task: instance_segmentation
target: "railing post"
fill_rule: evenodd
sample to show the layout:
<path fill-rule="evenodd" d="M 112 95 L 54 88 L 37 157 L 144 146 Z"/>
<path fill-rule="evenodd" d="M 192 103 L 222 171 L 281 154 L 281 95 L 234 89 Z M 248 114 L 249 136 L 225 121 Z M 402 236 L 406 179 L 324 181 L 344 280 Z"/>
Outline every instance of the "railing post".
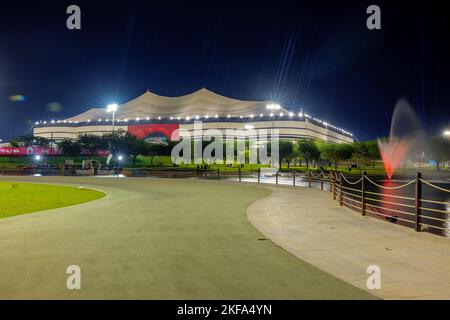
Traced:
<path fill-rule="evenodd" d="M 415 231 L 420 233 L 421 229 L 421 208 L 422 188 L 422 184 L 421 180 L 422 176 L 420 172 L 417 172 L 416 177 L 415 199 Z"/>
<path fill-rule="evenodd" d="M 296 179 L 296 172 L 294 169 L 293 174 L 293 184 L 294 188 L 296 184 L 295 177 Z"/>
<path fill-rule="evenodd" d="M 241 167 L 239 166 L 238 168 L 239 182 L 241 182 Z"/>
<path fill-rule="evenodd" d="M 194 178 L 197 179 L 198 179 L 197 174 L 197 169 L 194 169 Z"/>
<path fill-rule="evenodd" d="M 217 171 L 217 180 L 220 180 L 220 169 L 218 166 Z"/>
<path fill-rule="evenodd" d="M 169 178 L 169 180 L 172 176 L 170 167 L 168 170 Z"/>
<path fill-rule="evenodd" d="M 342 182 L 343 178 L 342 173 L 340 173 L 340 177 L 339 184 L 340 188 L 339 193 L 339 200 L 340 206 L 343 206 L 343 191 L 342 184 L 343 184 Z"/>
<path fill-rule="evenodd" d="M 279 171 L 277 169 L 276 176 L 276 185 L 278 185 L 278 175 Z"/>
<path fill-rule="evenodd" d="M 329 184 L 329 191 L 332 192 L 333 192 L 332 187 L 333 187 L 332 184 L 332 171 L 330 171 L 329 174 L 329 181 L 330 179 Z"/>
<path fill-rule="evenodd" d="M 311 172 L 308 171 L 307 173 L 308 187 L 311 187 Z"/>
<path fill-rule="evenodd" d="M 361 189 L 361 215 L 364 216 L 366 215 L 365 210 L 365 174 L 366 176 L 365 172 L 363 172 L 362 177 L 361 184 L 362 182 Z"/>
<path fill-rule="evenodd" d="M 257 176 L 258 180 L 258 183 L 260 183 L 260 178 L 261 168 L 258 168 Z"/>
<path fill-rule="evenodd" d="M 324 184 L 323 182 L 324 178 L 324 173 L 322 170 L 321 173 L 319 176 L 321 176 L 320 180 L 321 182 L 321 190 L 323 190 Z"/>
<path fill-rule="evenodd" d="M 334 172 L 333 177 L 333 200 L 336 200 L 336 184 L 337 174 L 338 173 Z"/>

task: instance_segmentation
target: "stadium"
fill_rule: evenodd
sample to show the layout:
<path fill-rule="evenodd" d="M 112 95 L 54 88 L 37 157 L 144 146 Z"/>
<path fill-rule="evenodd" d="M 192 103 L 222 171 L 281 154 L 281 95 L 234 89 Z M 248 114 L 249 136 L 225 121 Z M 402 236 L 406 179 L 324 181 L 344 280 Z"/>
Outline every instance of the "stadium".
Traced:
<path fill-rule="evenodd" d="M 83 134 L 91 134 L 100 135 L 110 133 L 114 130 L 123 130 L 145 140 L 162 139 L 170 139 L 173 132 L 177 129 L 184 129 L 193 134 L 195 121 L 202 121 L 203 130 L 212 129 L 219 129 L 225 134 L 225 129 L 246 129 L 250 127 L 255 130 L 262 129 L 278 129 L 280 138 L 289 140 L 310 139 L 336 143 L 352 143 L 354 139 L 351 133 L 301 111 L 294 113 L 271 101 L 246 101 L 225 97 L 203 88 L 190 94 L 177 97 L 167 97 L 158 95 L 149 91 L 134 99 L 119 106 L 114 113 L 107 112 L 107 108 L 93 108 L 83 113 L 67 119 L 59 120 L 43 120 L 36 122 L 33 129 L 34 135 L 57 141 L 65 139 L 74 139 Z"/>

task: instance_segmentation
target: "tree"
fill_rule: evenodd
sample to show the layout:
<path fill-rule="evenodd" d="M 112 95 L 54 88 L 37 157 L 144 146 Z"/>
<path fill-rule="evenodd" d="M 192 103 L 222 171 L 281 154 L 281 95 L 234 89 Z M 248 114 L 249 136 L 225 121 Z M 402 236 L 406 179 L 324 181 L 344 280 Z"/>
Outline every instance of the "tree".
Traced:
<path fill-rule="evenodd" d="M 353 142 L 354 152 L 352 156 L 353 161 L 355 161 L 360 168 L 362 166 L 368 161 L 369 157 L 369 151 L 365 143 L 363 142 Z"/>
<path fill-rule="evenodd" d="M 77 142 L 79 141 L 73 141 L 69 139 L 65 139 L 59 143 L 59 147 L 62 151 L 63 155 L 72 156 L 77 156 L 81 154 L 81 148 L 82 150 L 80 143 Z"/>
<path fill-rule="evenodd" d="M 298 144 L 298 149 L 299 153 L 304 160 L 306 161 L 306 166 L 308 170 L 309 166 L 309 165 L 311 161 L 316 161 L 320 156 L 320 151 L 316 144 L 311 140 L 300 140 Z"/>
<path fill-rule="evenodd" d="M 292 160 L 294 156 L 294 151 L 293 144 L 291 141 L 281 140 L 279 142 L 279 155 L 280 159 L 279 164 L 279 168 L 281 169 L 282 162 L 283 160 L 287 162 L 288 166 L 288 168 L 290 167 L 290 163 Z"/>
<path fill-rule="evenodd" d="M 436 163 L 436 170 L 440 172 L 440 164 L 443 162 L 450 160 L 450 142 L 447 140 L 445 140 L 440 137 L 433 137 L 428 139 L 427 143 L 430 156 Z"/>
<path fill-rule="evenodd" d="M 103 136 L 103 138 L 105 145 L 106 144 L 113 154 L 119 154 L 128 155 L 132 157 L 133 165 L 136 165 L 136 160 L 139 155 L 156 155 L 156 153 L 162 150 L 161 147 L 154 147 L 159 145 L 157 144 L 149 143 L 125 131 L 120 131 Z"/>
<path fill-rule="evenodd" d="M 368 160 L 372 162 L 372 166 L 374 169 L 375 165 L 375 161 L 381 159 L 381 157 L 377 141 L 373 140 L 369 141 L 364 142 L 368 152 L 367 154 L 368 158 Z"/>
<path fill-rule="evenodd" d="M 103 137 L 95 135 L 89 134 L 84 134 L 79 136 L 78 141 L 81 147 L 82 151 L 84 151 L 88 153 L 89 157 L 96 154 L 98 151 L 102 150 L 106 150 L 108 146 L 106 141 Z"/>

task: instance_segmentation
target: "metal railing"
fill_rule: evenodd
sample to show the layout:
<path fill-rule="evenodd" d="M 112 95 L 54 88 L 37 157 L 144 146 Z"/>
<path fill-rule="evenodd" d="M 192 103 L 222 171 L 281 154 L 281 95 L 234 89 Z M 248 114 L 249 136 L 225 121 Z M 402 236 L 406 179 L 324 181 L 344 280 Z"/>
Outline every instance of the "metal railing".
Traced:
<path fill-rule="evenodd" d="M 345 206 L 353 210 L 358 212 L 363 216 L 370 215 L 409 227 L 414 228 L 417 232 L 426 231 L 448 236 L 450 229 L 450 202 L 433 199 L 424 193 L 424 186 L 430 188 L 431 194 L 443 198 L 450 196 L 450 190 L 439 186 L 428 181 L 422 178 L 422 174 L 418 172 L 415 178 L 399 185 L 393 185 L 389 183 L 382 185 L 374 181 L 364 173 L 360 178 L 348 178 L 340 172 L 331 171 L 328 176 L 323 172 L 318 175 L 307 174 L 309 181 L 329 182 L 330 190 L 333 194 L 333 200 L 339 201 L 340 206 Z"/>
<path fill-rule="evenodd" d="M 450 198 L 450 190 L 422 178 L 421 173 L 417 173 L 415 178 L 398 185 L 391 183 L 380 184 L 369 177 L 365 173 L 358 177 L 353 176 L 347 177 L 340 172 L 332 171 L 327 173 L 321 171 L 301 173 L 294 170 L 286 172 L 277 171 L 273 174 L 268 176 L 262 174 L 260 169 L 245 172 L 241 167 L 228 168 L 224 167 L 210 168 L 186 168 L 166 167 L 164 168 L 128 168 L 99 171 L 99 175 L 119 172 L 127 176 L 142 177 L 203 179 L 214 180 L 231 180 L 241 182 L 250 182 L 278 184 L 297 186 L 315 187 L 331 192 L 333 200 L 338 201 L 340 206 L 345 206 L 359 213 L 363 216 L 369 215 L 412 228 L 419 232 L 424 231 L 448 236 L 450 232 L 450 202 L 441 200 Z M 16 170 L 1 170 L 1 174 L 27 174 L 38 173 L 44 175 L 62 175 L 66 176 L 79 175 L 94 175 L 94 170 L 85 170 L 80 173 L 80 167 L 73 170 L 38 168 L 32 172 Z"/>

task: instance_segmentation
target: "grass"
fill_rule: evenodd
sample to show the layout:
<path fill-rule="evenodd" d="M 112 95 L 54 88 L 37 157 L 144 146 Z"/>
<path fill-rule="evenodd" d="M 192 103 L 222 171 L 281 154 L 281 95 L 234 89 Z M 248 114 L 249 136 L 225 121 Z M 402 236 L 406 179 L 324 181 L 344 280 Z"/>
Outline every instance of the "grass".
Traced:
<path fill-rule="evenodd" d="M 0 208 L 0 218 L 4 218 L 34 212 L 62 207 L 78 204 L 101 198 L 105 195 L 101 192 L 88 189 L 82 189 L 71 187 L 25 183 L 0 182 L 0 202 L 2 205 Z"/>
<path fill-rule="evenodd" d="M 140 179 L 85 179 L 86 184 L 110 188 L 109 201 L 94 202 L 85 207 L 73 207 L 70 215 L 51 215 L 40 217 L 39 221 L 22 219 L 9 224 L 0 224 L 0 268 L 2 272 L 0 279 L 0 298 L 103 299 L 374 299 L 372 295 L 330 275 L 288 253 L 266 238 L 249 223 L 246 214 L 247 207 L 256 200 L 269 194 L 268 190 L 259 187 L 203 181 Z M 63 272 L 71 263 L 82 267 L 82 290 L 67 290 L 65 286 L 67 275 Z M 58 181 L 71 182 L 70 178 L 58 178 Z"/>

